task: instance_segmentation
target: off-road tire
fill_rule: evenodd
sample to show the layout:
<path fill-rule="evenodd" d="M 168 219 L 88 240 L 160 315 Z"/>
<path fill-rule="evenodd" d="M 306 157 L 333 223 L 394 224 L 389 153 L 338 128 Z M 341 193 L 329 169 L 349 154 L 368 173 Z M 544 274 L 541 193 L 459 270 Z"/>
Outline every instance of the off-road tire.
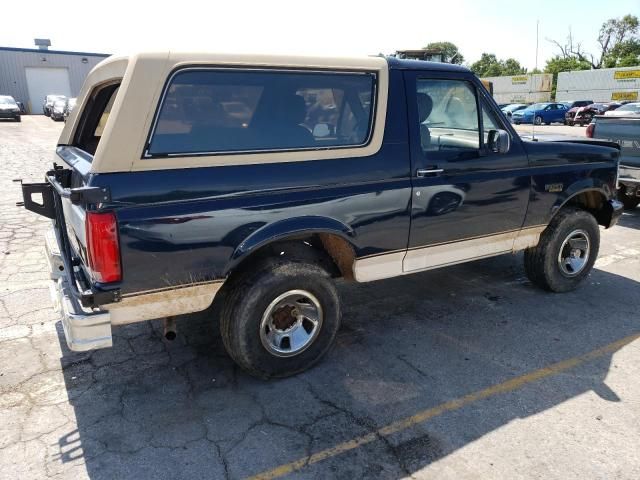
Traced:
<path fill-rule="evenodd" d="M 251 375 L 264 379 L 291 376 L 308 369 L 317 363 L 331 348 L 340 325 L 341 311 L 338 293 L 330 274 L 326 269 L 309 262 L 268 260 L 260 262 L 254 269 L 244 271 L 240 276 L 233 279 L 231 287 L 227 290 L 222 307 L 220 322 L 221 336 L 227 352 L 240 367 Z M 296 289 L 302 289 L 314 295 L 320 303 L 323 311 L 323 320 L 316 338 L 307 348 L 294 356 L 286 357 L 278 357 L 269 352 L 262 343 L 260 336 L 260 325 L 264 313 L 272 301 L 282 293 Z"/>
<path fill-rule="evenodd" d="M 623 186 L 618 192 L 618 199 L 623 203 L 625 210 L 632 210 L 636 208 L 640 203 L 640 197 L 634 196 L 626 195 L 626 190 Z"/>
<path fill-rule="evenodd" d="M 599 227 L 593 215 L 583 210 L 571 207 L 565 207 L 558 212 L 544 231 L 537 246 L 526 249 L 524 255 L 524 262 L 526 274 L 532 283 L 546 290 L 554 292 L 567 292 L 575 289 L 589 274 L 594 264 L 598 254 L 600 237 L 599 232 Z M 569 235 L 576 230 L 582 230 L 589 236 L 590 250 L 586 265 L 576 276 L 568 276 L 563 273 L 559 265 L 558 258 L 562 244 Z"/>

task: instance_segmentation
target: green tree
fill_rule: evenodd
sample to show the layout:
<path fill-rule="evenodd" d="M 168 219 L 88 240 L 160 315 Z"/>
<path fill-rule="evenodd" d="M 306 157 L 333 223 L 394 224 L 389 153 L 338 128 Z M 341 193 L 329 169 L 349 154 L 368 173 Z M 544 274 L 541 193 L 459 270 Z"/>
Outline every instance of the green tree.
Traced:
<path fill-rule="evenodd" d="M 442 52 L 443 56 L 443 61 L 449 63 L 458 64 L 462 64 L 464 60 L 463 55 L 459 51 L 458 47 L 454 44 L 450 42 L 432 42 L 423 48 L 430 50 L 437 50 Z"/>
<path fill-rule="evenodd" d="M 575 59 L 582 63 L 588 63 L 591 68 L 595 69 L 620 66 L 631 64 L 637 64 L 640 56 L 640 39 L 638 35 L 640 23 L 636 15 L 626 15 L 623 17 L 610 19 L 603 23 L 599 31 L 597 41 L 599 45 L 599 52 L 595 55 L 584 50 L 580 42 L 575 41 L 570 31 L 565 43 L 563 44 L 555 40 L 549 39 L 558 48 L 563 59 Z"/>
<path fill-rule="evenodd" d="M 638 37 L 639 22 L 638 17 L 629 14 L 617 19 L 615 18 L 607 20 L 602 26 L 599 32 L 598 41 L 601 50 L 598 64 L 598 68 L 608 65 L 613 67 L 618 66 L 621 60 L 629 61 L 635 54 L 636 60 L 640 54 L 640 43 Z"/>
<path fill-rule="evenodd" d="M 475 74 L 480 77 L 503 76 L 517 75 L 526 73 L 526 68 L 522 67 L 518 61 L 512 58 L 505 60 L 499 60 L 495 54 L 483 53 L 478 61 L 474 62 L 470 67 Z"/>
<path fill-rule="evenodd" d="M 567 58 L 557 55 L 547 61 L 544 72 L 553 74 L 552 89 L 551 93 L 552 99 L 555 99 L 557 85 L 558 73 L 568 71 L 583 70 L 587 70 L 591 69 L 591 63 L 586 60 L 580 60 L 575 57 L 567 57 Z"/>
<path fill-rule="evenodd" d="M 502 75 L 514 75 L 523 74 L 527 72 L 526 68 L 522 67 L 518 61 L 512 58 L 508 58 L 502 62 L 503 70 Z"/>

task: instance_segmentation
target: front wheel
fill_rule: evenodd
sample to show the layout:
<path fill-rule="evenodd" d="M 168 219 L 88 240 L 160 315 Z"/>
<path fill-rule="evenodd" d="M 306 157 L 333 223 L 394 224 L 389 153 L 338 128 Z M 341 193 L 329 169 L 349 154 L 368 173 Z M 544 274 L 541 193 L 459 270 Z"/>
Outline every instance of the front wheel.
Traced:
<path fill-rule="evenodd" d="M 552 220 L 543 233 L 537 246 L 525 250 L 525 268 L 528 278 L 536 285 L 546 290 L 557 292 L 565 292 L 573 290 L 588 276 L 598 255 L 600 238 L 598 225 L 594 217 L 589 213 L 583 210 L 572 208 L 563 208 Z"/>
<path fill-rule="evenodd" d="M 224 301 L 220 324 L 222 340 L 228 353 L 239 366 L 252 375 L 262 378 L 285 377 L 304 371 L 319 361 L 328 351 L 332 345 L 340 325 L 341 313 L 338 294 L 330 275 L 322 268 L 310 263 L 272 261 L 264 264 L 234 281 L 230 291 Z"/>

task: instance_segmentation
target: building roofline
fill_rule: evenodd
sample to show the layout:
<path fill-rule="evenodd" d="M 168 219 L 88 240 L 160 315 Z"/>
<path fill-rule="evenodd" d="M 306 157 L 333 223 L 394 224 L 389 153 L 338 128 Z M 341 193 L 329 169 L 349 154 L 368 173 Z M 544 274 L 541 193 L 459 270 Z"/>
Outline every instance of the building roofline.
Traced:
<path fill-rule="evenodd" d="M 104 57 L 108 57 L 112 54 L 85 52 L 65 51 L 59 50 L 49 50 L 51 49 L 44 50 L 27 48 L 11 47 L 0 47 L 0 51 L 28 52 L 42 54 L 55 54 L 70 55 L 83 56 Z"/>

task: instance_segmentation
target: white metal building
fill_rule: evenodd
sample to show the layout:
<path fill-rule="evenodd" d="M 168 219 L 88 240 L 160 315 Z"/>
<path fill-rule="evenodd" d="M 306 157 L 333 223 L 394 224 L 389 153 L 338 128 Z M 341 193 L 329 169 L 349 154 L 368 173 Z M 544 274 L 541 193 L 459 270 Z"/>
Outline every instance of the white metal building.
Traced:
<path fill-rule="evenodd" d="M 493 96 L 497 103 L 530 103 L 551 101 L 552 82 L 553 78 L 552 74 L 523 74 L 512 76 L 486 77 L 481 79 L 493 83 Z"/>
<path fill-rule="evenodd" d="M 592 100 L 596 102 L 619 101 L 625 100 L 636 101 L 640 100 L 640 66 L 626 67 L 566 72 L 559 73 L 558 77 L 556 97 L 557 101 L 568 100 Z"/>
<path fill-rule="evenodd" d="M 72 97 L 76 96 L 79 92 L 86 76 L 94 66 L 108 56 L 106 54 L 35 49 L 0 47 L 0 95 L 11 95 L 18 101 L 22 101 L 30 114 L 42 114 L 42 106 L 45 95 L 56 94 Z"/>

